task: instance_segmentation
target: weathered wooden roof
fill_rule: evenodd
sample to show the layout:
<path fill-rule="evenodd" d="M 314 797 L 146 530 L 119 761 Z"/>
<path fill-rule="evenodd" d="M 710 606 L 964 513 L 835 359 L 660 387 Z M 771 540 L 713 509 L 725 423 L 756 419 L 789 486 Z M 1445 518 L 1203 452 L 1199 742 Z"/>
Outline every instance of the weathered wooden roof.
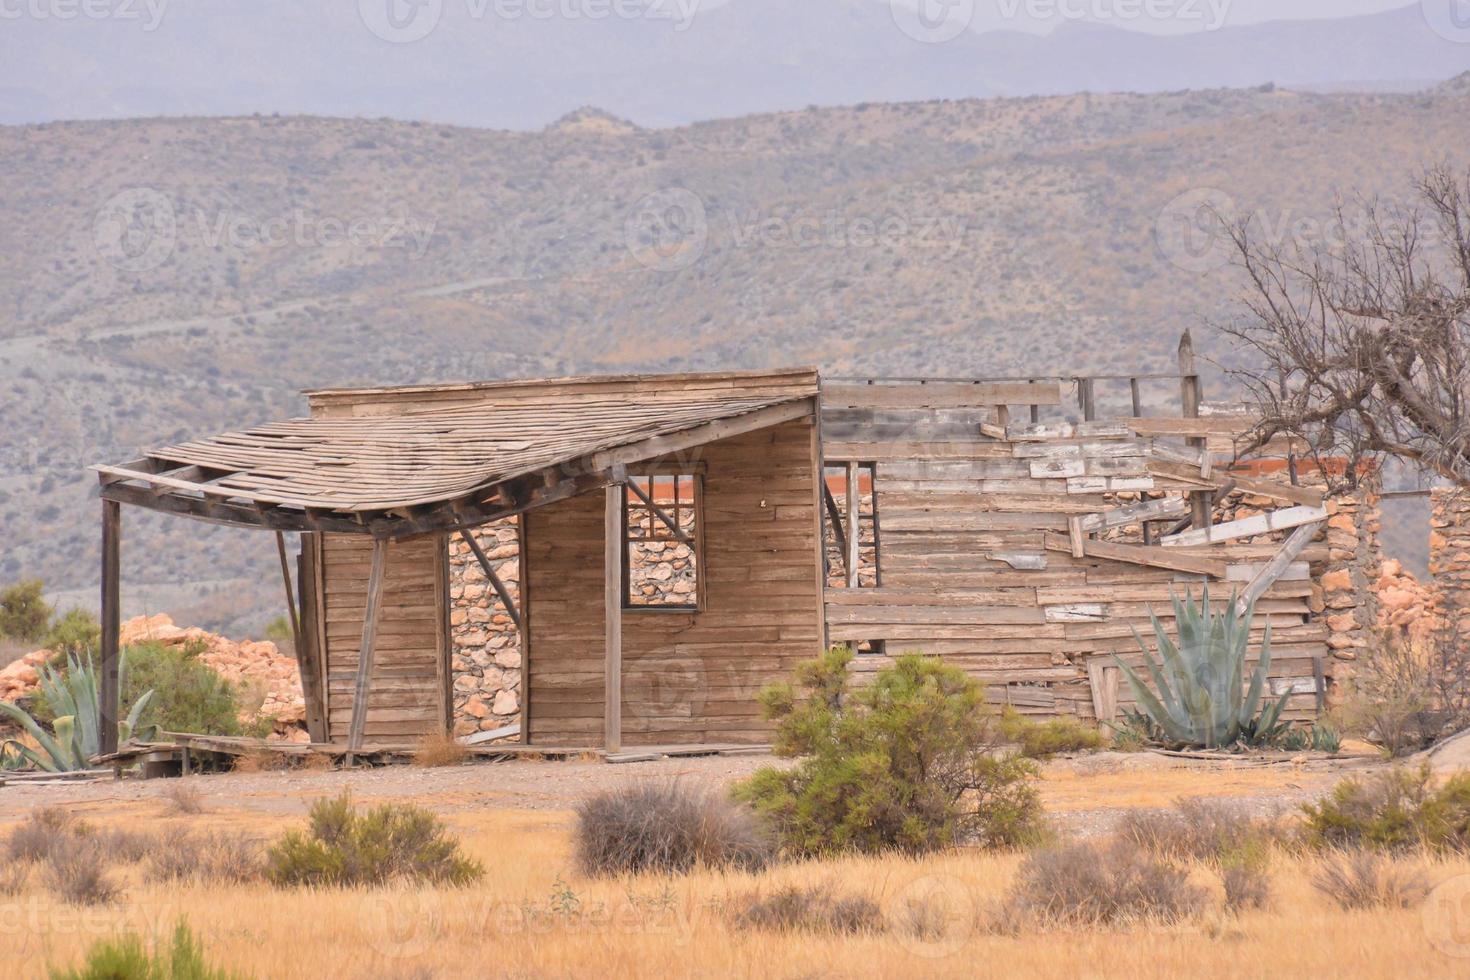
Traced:
<path fill-rule="evenodd" d="M 815 371 L 777 373 L 667 376 L 638 386 L 627 379 L 559 379 L 542 387 L 529 383 L 374 390 L 374 394 L 473 391 L 473 401 L 421 407 L 397 403 L 394 413 L 298 418 L 160 448 L 129 464 L 96 466 L 107 496 L 132 503 L 233 523 L 281 527 L 283 521 L 343 531 L 343 517 L 369 530 L 370 519 L 423 517 L 421 509 L 448 504 L 467 523 L 496 491 L 502 510 L 536 489 L 572 480 L 591 487 L 613 467 L 687 450 L 699 440 L 708 441 L 813 412 L 818 388 Z M 512 482 L 534 477 L 534 486 L 499 492 Z M 251 512 L 274 521 L 246 519 Z"/>

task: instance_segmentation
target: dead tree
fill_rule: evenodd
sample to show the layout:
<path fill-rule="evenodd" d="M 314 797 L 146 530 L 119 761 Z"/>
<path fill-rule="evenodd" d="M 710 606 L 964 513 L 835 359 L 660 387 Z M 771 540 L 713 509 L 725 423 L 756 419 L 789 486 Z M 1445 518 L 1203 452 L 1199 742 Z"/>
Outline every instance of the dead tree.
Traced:
<path fill-rule="evenodd" d="M 1470 171 L 1461 179 L 1445 164 L 1426 172 L 1417 182 L 1417 207 L 1389 209 L 1362 200 L 1361 238 L 1330 248 L 1290 248 L 1263 242 L 1248 221 L 1229 226 L 1236 257 L 1249 282 L 1245 315 L 1219 328 L 1238 341 L 1243 365 L 1229 371 L 1251 394 L 1261 420 L 1237 455 L 1246 456 L 1282 436 L 1304 440 L 1324 475 L 1338 487 L 1351 486 L 1386 455 L 1396 456 L 1470 490 Z M 1338 207 L 1340 227 L 1350 226 L 1343 208 Z"/>

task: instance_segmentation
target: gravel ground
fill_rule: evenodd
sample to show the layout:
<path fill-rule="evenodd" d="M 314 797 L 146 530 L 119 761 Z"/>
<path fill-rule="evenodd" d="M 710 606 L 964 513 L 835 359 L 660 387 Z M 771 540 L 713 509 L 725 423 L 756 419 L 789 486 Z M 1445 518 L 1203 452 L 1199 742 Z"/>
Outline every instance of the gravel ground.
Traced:
<path fill-rule="evenodd" d="M 191 778 L 211 811 L 282 816 L 302 815 L 313 799 L 349 788 L 358 799 L 416 800 L 448 814 L 506 810 L 567 811 L 588 795 L 633 781 L 676 779 L 709 786 L 729 785 L 763 766 L 788 764 L 765 755 L 671 759 L 616 766 L 593 761 L 507 761 L 434 769 L 399 766 L 348 771 L 303 771 L 214 774 Z M 1195 761 L 1152 754 L 1101 753 L 1046 763 L 1041 788 L 1048 812 L 1063 831 L 1085 836 L 1108 832 L 1122 809 L 1162 806 L 1181 796 L 1207 796 L 1225 800 L 1249 812 L 1264 815 L 1292 808 L 1322 795 L 1344 775 L 1377 765 L 1368 760 Z M 0 822 L 18 819 L 36 807 L 55 805 L 96 814 L 162 805 L 175 780 L 106 780 L 90 783 L 36 786 L 13 782 L 0 790 Z"/>

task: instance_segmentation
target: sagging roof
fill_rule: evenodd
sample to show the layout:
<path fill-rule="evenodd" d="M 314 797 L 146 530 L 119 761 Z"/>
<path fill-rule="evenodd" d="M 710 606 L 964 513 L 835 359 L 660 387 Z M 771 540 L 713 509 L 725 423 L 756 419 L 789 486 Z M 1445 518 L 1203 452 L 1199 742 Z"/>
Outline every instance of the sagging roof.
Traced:
<path fill-rule="evenodd" d="M 128 464 L 96 466 L 107 498 L 217 522 L 291 530 L 367 531 L 392 536 L 480 523 L 609 482 L 611 469 L 813 413 L 819 384 L 815 369 L 705 375 L 658 375 L 310 392 L 314 415 L 156 449 Z"/>

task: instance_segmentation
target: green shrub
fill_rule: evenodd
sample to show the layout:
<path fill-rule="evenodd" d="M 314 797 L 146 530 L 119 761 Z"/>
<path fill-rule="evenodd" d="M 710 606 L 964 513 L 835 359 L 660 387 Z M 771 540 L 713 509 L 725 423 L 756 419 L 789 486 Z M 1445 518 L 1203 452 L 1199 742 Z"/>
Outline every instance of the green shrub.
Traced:
<path fill-rule="evenodd" d="M 122 690 L 124 705 L 128 704 L 144 690 L 155 691 L 152 707 L 142 716 L 141 723 L 166 731 L 213 735 L 238 735 L 242 733 L 239 717 L 241 706 L 238 689 L 198 658 L 204 647 L 197 644 L 178 646 L 147 643 L 129 647 L 124 655 L 128 668 L 127 681 Z"/>
<path fill-rule="evenodd" d="M 267 878 L 277 886 L 344 887 L 381 885 L 394 881 L 422 882 L 460 886 L 475 882 L 483 876 L 481 864 L 460 854 L 459 845 L 433 813 L 413 805 L 383 804 L 359 813 L 347 791 L 334 798 L 318 800 L 310 810 L 308 830 L 285 833 L 267 852 Z"/>
<path fill-rule="evenodd" d="M 1095 728 L 1072 718 L 1055 718 L 1042 722 L 1033 721 L 1011 707 L 1006 707 L 1000 715 L 1000 731 L 1005 741 L 1018 745 L 1023 756 L 1034 759 L 1049 759 L 1058 754 L 1092 751 L 1102 748 L 1103 738 Z"/>
<path fill-rule="evenodd" d="M 579 866 L 587 876 L 648 872 L 685 873 L 699 866 L 714 868 L 731 866 L 756 871 L 770 862 L 771 845 L 753 813 L 721 796 L 673 783 L 631 785 L 594 795 L 577 808 L 576 848 Z"/>
<path fill-rule="evenodd" d="M 1330 795 L 1318 803 L 1304 805 L 1306 839 L 1315 846 L 1333 848 L 1361 848 L 1386 851 L 1405 851 L 1422 847 L 1442 851 L 1470 852 L 1470 774 L 1458 774 L 1436 790 L 1433 785 L 1431 771 L 1427 764 L 1417 769 L 1395 768 L 1363 780 L 1348 778 L 1339 783 Z"/>
<path fill-rule="evenodd" d="M 876 852 L 892 849 L 918 854 L 970 841 L 989 846 L 1013 846 L 1036 841 L 1043 833 L 1041 806 L 1033 784 L 1036 768 L 1028 760 L 992 754 L 1001 739 L 980 687 L 959 669 L 922 656 L 907 655 L 876 674 L 869 686 L 851 690 L 850 652 L 840 648 L 798 668 L 796 685 L 775 684 L 760 694 L 766 716 L 779 722 L 773 746 L 778 755 L 801 758 L 794 770 L 763 769 L 735 792 L 770 821 L 787 853 L 805 856 L 844 851 Z"/>
<path fill-rule="evenodd" d="M 0 592 L 0 637 L 25 642 L 38 642 L 45 636 L 52 613 L 52 608 L 43 598 L 44 584 L 39 580 L 27 580 L 15 584 Z"/>
<path fill-rule="evenodd" d="M 168 948 L 156 948 L 150 953 L 138 936 L 127 936 L 120 939 L 100 941 L 92 946 L 82 967 L 76 970 L 49 970 L 50 980 L 230 980 L 237 975 L 210 967 L 204 959 L 202 946 L 182 921 L 177 925 Z"/>
<path fill-rule="evenodd" d="M 72 608 L 52 623 L 42 645 L 59 657 L 76 656 L 95 654 L 99 648 L 100 638 L 100 627 L 95 617 L 89 612 L 80 608 Z"/>

